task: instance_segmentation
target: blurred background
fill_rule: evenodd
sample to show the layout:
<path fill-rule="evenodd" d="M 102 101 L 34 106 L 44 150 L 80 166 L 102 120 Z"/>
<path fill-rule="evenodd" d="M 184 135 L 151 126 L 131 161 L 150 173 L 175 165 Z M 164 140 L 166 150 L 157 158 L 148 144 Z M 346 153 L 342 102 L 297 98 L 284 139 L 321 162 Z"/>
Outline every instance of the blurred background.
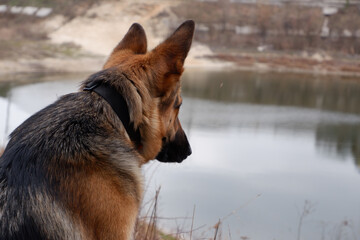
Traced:
<path fill-rule="evenodd" d="M 120 41 L 133 22 L 141 23 L 146 32 L 150 50 L 162 41 L 185 20 L 192 19 L 197 23 L 192 49 L 186 61 L 186 69 L 182 79 L 184 100 L 180 117 L 193 149 L 193 155 L 181 164 L 161 164 L 155 161 L 144 167 L 146 191 L 142 216 L 153 207 L 155 192 L 161 187 L 156 209 L 157 239 L 235 239 L 360 240 L 360 11 L 360 0 L 205 0 L 159 1 L 60 0 L 0 0 L 0 155 L 12 130 L 32 114 L 54 101 L 60 96 L 77 90 L 81 81 L 100 69 L 114 46 Z"/>

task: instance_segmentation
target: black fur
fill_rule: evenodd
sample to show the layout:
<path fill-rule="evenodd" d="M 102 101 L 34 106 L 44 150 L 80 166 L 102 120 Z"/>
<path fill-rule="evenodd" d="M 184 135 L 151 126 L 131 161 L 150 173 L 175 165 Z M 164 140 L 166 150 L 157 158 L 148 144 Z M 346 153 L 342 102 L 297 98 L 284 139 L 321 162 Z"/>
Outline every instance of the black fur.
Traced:
<path fill-rule="evenodd" d="M 104 112 L 104 100 L 87 92 L 80 92 L 63 96 L 59 100 L 33 115 L 11 133 L 9 142 L 0 160 L 0 233 L 1 239 L 80 239 L 76 226 L 62 204 L 62 196 L 59 190 L 59 181 L 66 179 L 75 170 L 73 166 L 87 164 L 87 160 L 99 153 L 98 149 L 110 149 L 110 152 L 121 150 L 130 153 L 135 150 L 121 141 L 121 136 L 114 137 L 117 131 L 115 126 L 109 132 L 110 118 Z M 116 141 L 104 141 L 104 139 L 115 139 L 119 140 L 122 144 L 116 144 Z"/>

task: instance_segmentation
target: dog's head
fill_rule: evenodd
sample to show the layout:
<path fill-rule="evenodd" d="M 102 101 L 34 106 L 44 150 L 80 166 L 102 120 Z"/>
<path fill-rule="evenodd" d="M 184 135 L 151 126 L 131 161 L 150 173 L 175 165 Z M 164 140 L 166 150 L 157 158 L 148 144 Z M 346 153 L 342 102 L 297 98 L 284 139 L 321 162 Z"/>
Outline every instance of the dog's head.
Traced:
<path fill-rule="evenodd" d="M 142 119 L 138 125 L 141 133 L 143 147 L 140 152 L 147 161 L 155 158 L 162 162 L 181 162 L 191 154 L 191 148 L 178 118 L 179 110 L 182 103 L 180 77 L 183 71 L 183 67 L 185 59 L 190 49 L 194 32 L 194 22 L 190 20 L 185 22 L 168 38 L 151 51 L 147 53 L 147 42 L 144 30 L 139 24 L 133 24 L 122 40 L 116 47 L 105 64 L 103 69 L 116 68 L 125 73 L 131 80 L 136 88 L 142 100 Z M 149 97 L 145 97 L 148 93 Z"/>

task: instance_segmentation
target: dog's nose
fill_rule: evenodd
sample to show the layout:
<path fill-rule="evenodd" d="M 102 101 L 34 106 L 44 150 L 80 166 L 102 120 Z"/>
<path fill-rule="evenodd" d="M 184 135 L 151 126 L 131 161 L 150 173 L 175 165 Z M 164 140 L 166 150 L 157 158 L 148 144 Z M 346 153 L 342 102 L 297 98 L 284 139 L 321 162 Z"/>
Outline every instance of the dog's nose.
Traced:
<path fill-rule="evenodd" d="M 181 162 L 186 159 L 186 158 L 192 154 L 192 150 L 189 144 L 188 146 L 182 157 Z"/>
<path fill-rule="evenodd" d="M 188 150 L 186 154 L 188 155 L 186 156 L 190 156 L 192 154 L 192 150 L 190 144 L 188 147 Z"/>

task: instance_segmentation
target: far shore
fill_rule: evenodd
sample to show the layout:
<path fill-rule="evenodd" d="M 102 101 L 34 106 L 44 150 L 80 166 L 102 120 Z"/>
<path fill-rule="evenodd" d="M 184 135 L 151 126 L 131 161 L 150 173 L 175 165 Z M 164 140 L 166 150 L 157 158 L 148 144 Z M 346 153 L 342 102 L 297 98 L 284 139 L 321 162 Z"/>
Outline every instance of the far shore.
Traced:
<path fill-rule="evenodd" d="M 185 64 L 185 68 L 199 68 L 222 71 L 233 70 L 239 70 L 259 72 L 302 73 L 328 76 L 349 76 L 360 80 L 360 52 L 353 50 L 340 50 L 328 42 L 329 48 L 316 47 L 305 43 L 291 47 L 275 47 L 281 42 L 282 38 L 271 38 L 264 42 L 259 34 L 241 35 L 225 35 L 230 41 L 220 41 L 224 32 L 215 30 L 214 34 L 207 32 L 202 32 L 209 16 L 213 17 L 208 10 L 216 10 L 216 4 L 203 2 L 195 4 L 200 9 L 193 17 L 188 5 L 178 2 L 164 1 L 148 3 L 140 7 L 138 1 L 106 1 L 93 4 L 86 0 L 87 4 L 81 7 L 75 16 L 68 15 L 73 9 L 72 5 L 68 5 L 70 12 L 60 11 L 42 19 L 31 16 L 17 16 L 10 14 L 0 15 L 0 75 L 9 75 L 21 73 L 62 73 L 95 72 L 101 69 L 108 55 L 127 31 L 133 22 L 141 23 L 146 31 L 148 42 L 148 49 L 151 49 L 161 42 L 185 16 L 189 19 L 196 17 L 199 37 L 195 38 Z M 262 20 L 272 19 L 270 12 L 282 10 L 266 6 L 252 6 L 235 4 L 231 6 L 236 8 L 239 13 L 253 8 L 257 11 L 269 10 Z M 320 9 L 307 8 L 302 10 L 311 17 L 315 13 L 319 14 L 313 19 L 317 24 L 322 23 L 323 19 Z M 293 31 L 297 32 L 305 31 L 302 25 L 295 24 Z M 269 26 L 269 30 L 281 31 L 284 24 L 280 24 L 277 29 Z M 242 19 L 244 27 L 250 24 L 246 19 Z M 288 38 L 286 43 L 291 45 L 293 38 Z M 235 24 L 228 16 L 229 26 Z M 231 43 L 232 36 L 240 41 Z M 296 13 L 299 9 L 287 9 Z M 223 22 L 222 18 L 220 13 L 218 21 Z M 313 22 L 304 22 L 312 26 Z M 280 20 L 286 15 L 279 15 Z M 338 17 L 345 17 L 345 13 Z M 350 48 L 354 46 L 344 44 Z M 325 44 L 322 39 L 320 43 Z"/>
<path fill-rule="evenodd" d="M 263 72 L 270 72 L 293 73 L 337 76 L 344 76 L 353 77 L 360 80 L 360 61 L 325 59 L 318 59 L 316 57 L 302 57 L 283 54 L 257 53 L 244 53 L 242 54 L 216 54 L 189 59 L 186 64 L 187 69 L 195 68 L 217 70 L 221 71 L 236 70 Z M 0 76 L 18 74 L 43 73 L 72 73 L 87 72 L 89 73 L 99 71 L 107 58 L 103 56 L 85 56 L 87 57 L 61 58 L 52 57 L 39 59 L 32 59 L 28 58 L 20 59 L 0 60 Z M 0 77 L 0 82 L 7 78 Z"/>

